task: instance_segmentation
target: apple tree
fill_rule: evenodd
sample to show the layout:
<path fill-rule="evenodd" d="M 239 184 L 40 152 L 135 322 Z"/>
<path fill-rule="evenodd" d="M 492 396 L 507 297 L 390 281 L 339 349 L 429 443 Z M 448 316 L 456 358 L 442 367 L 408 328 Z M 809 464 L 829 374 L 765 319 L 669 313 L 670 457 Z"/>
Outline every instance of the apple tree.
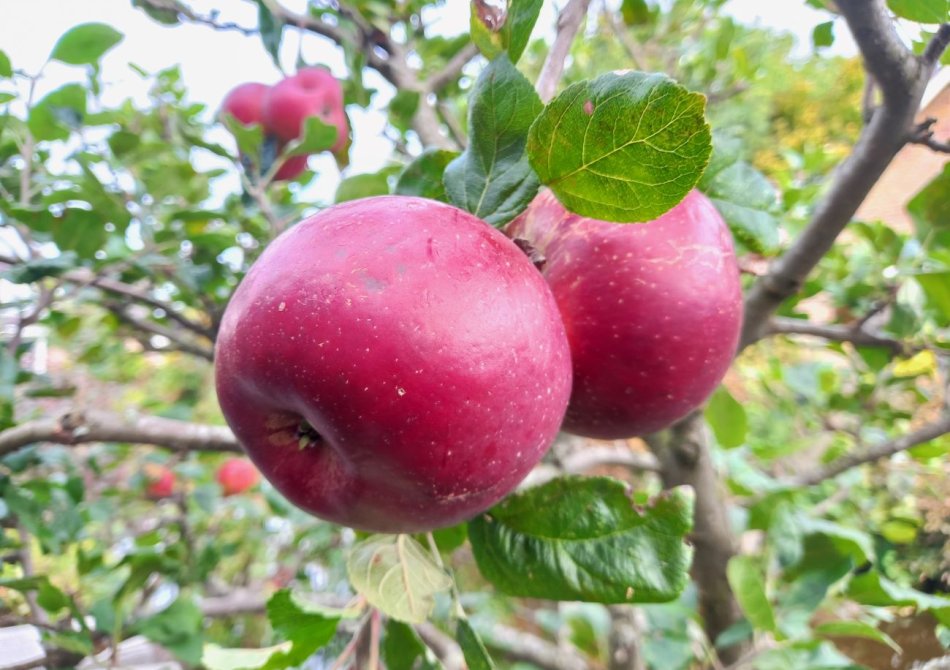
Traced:
<path fill-rule="evenodd" d="M 616 669 L 714 667 L 878 667 L 941 655 L 950 644 L 950 402 L 949 169 L 906 196 L 910 226 L 858 214 L 869 194 L 906 149 L 950 154 L 940 121 L 918 115 L 950 40 L 950 7 L 934 0 L 808 0 L 822 15 L 806 57 L 782 33 L 737 22 L 722 0 L 566 0 L 547 13 L 541 0 L 471 1 L 468 33 L 441 35 L 436 18 L 462 6 L 425 0 L 310 2 L 299 12 L 276 0 L 247 0 L 255 21 L 173 0 L 132 0 L 171 36 L 181 23 L 243 34 L 282 71 L 271 83 L 240 81 L 217 109 L 193 102 L 175 65 L 153 73 L 129 64 L 150 89 L 147 102 L 106 103 L 101 59 L 124 38 L 120 27 L 91 21 L 49 38 L 50 60 L 74 67 L 75 81 L 47 91 L 43 76 L 0 50 L 0 626 L 32 625 L 46 655 L 15 667 L 73 667 L 89 656 L 113 663 L 141 635 L 188 667 L 215 669 L 312 667 Z M 361 108 L 385 115 L 390 156 L 379 172 L 355 174 L 347 163 L 362 141 L 347 113 Z M 281 58 L 287 36 L 339 50 L 346 72 Z M 895 617 L 925 629 L 928 645 L 907 646 L 892 632 Z M 855 59 L 828 56 L 824 50 L 847 31 L 859 49 Z M 313 171 L 313 155 L 332 155 L 337 167 Z M 414 388 L 395 379 L 422 370 Z"/>

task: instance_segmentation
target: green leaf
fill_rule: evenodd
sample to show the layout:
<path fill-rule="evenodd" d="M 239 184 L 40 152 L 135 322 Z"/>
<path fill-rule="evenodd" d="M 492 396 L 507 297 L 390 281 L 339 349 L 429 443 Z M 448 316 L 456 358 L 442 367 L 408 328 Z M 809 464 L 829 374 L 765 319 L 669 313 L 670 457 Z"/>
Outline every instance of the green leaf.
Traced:
<path fill-rule="evenodd" d="M 99 214 L 89 210 L 71 207 L 66 209 L 61 215 L 56 217 L 53 224 L 53 240 L 62 251 L 73 251 L 82 258 L 93 258 L 96 251 L 102 248 L 108 237 L 108 233 Z"/>
<path fill-rule="evenodd" d="M 80 84 L 67 84 L 49 93 L 30 110 L 27 124 L 35 139 L 40 141 L 49 140 L 65 140 L 69 138 L 71 130 L 77 129 L 81 124 L 86 112 L 87 92 Z"/>
<path fill-rule="evenodd" d="M 842 555 L 850 557 L 857 566 L 875 560 L 875 554 L 873 541 L 869 535 L 856 529 L 847 527 L 830 521 L 808 517 L 804 517 L 797 520 L 803 535 L 822 535 L 829 539 L 833 545 Z"/>
<path fill-rule="evenodd" d="M 420 94 L 415 91 L 401 90 L 396 93 L 391 100 L 388 106 L 390 124 L 401 131 L 406 132 L 412 128 L 412 123 L 419 105 L 420 98 Z"/>
<path fill-rule="evenodd" d="M 817 25 L 813 30 L 812 37 L 812 41 L 815 48 L 830 47 L 834 42 L 834 21 L 829 21 Z"/>
<path fill-rule="evenodd" d="M 338 203 L 378 195 L 389 194 L 388 171 L 380 171 L 382 172 L 354 175 L 341 181 L 336 191 L 334 202 Z"/>
<path fill-rule="evenodd" d="M 458 620 L 456 631 L 456 639 L 462 651 L 469 670 L 495 670 L 495 665 L 482 641 L 467 619 L 462 618 Z"/>
<path fill-rule="evenodd" d="M 245 126 L 230 115 L 224 115 L 221 119 L 224 124 L 232 135 L 234 136 L 240 153 L 245 156 L 259 157 L 264 140 L 264 133 L 262 127 L 258 124 L 253 124 Z"/>
<path fill-rule="evenodd" d="M 166 25 L 173 26 L 180 24 L 180 18 L 178 10 L 173 8 L 166 8 L 151 4 L 149 0 L 132 0 L 132 5 L 141 9 L 151 18 L 157 22 Z"/>
<path fill-rule="evenodd" d="M 724 448 L 729 449 L 741 446 L 745 441 L 748 426 L 746 413 L 743 407 L 728 391 L 725 387 L 721 386 L 711 396 L 705 409 L 705 416 L 711 427 L 719 444 Z"/>
<path fill-rule="evenodd" d="M 334 125 L 327 124 L 317 117 L 308 117 L 305 121 L 303 134 L 300 139 L 290 143 L 285 149 L 284 154 L 290 156 L 316 154 L 330 149 L 336 143 L 338 131 Z"/>
<path fill-rule="evenodd" d="M 0 77 L 4 77 L 9 78 L 13 76 L 13 69 L 9 58 L 6 53 L 0 50 Z"/>
<path fill-rule="evenodd" d="M 447 197 L 443 180 L 443 175 L 448 164 L 460 155 L 456 151 L 437 149 L 428 149 L 407 165 L 397 179 L 395 190 L 395 194 L 422 197 L 440 201 L 447 202 Z"/>
<path fill-rule="evenodd" d="M 197 664 L 201 661 L 203 649 L 203 616 L 199 607 L 190 600 L 179 598 L 164 610 L 137 623 L 135 628 L 138 632 L 166 648 L 183 661 L 190 664 Z"/>
<path fill-rule="evenodd" d="M 698 182 L 710 158 L 711 148 L 710 130 L 704 118 L 705 96 L 688 91 L 664 75 L 627 72 L 622 74 L 608 73 L 593 80 L 574 83 L 547 105 L 530 129 L 527 148 L 531 163 L 543 184 L 549 186 L 566 209 L 584 216 L 616 222 L 633 222 L 653 220 L 675 206 Z"/>
<path fill-rule="evenodd" d="M 662 602 L 676 598 L 688 582 L 687 572 L 693 552 L 683 541 L 692 524 L 693 496 L 689 488 L 678 488 L 663 493 L 652 500 L 632 494 L 627 484 L 610 478 L 568 476 L 516 494 L 469 523 L 469 538 L 480 572 L 502 592 L 515 596 L 611 603 Z"/>
<path fill-rule="evenodd" d="M 109 25 L 101 23 L 85 23 L 77 26 L 69 30 L 59 39 L 54 47 L 50 59 L 73 65 L 83 65 L 96 63 L 108 51 L 118 44 L 123 38 L 123 34 L 119 32 Z"/>
<path fill-rule="evenodd" d="M 47 580 L 41 583 L 37 590 L 37 603 L 50 614 L 55 614 L 70 606 L 70 599 L 66 594 Z"/>
<path fill-rule="evenodd" d="M 271 656 L 277 653 L 286 651 L 291 647 L 291 643 L 287 642 L 279 645 L 263 648 L 224 648 L 210 643 L 204 646 L 201 662 L 201 666 L 207 670 L 255 670 L 265 664 Z"/>
<path fill-rule="evenodd" d="M 774 253 L 779 245 L 778 193 L 767 178 L 750 164 L 742 159 L 742 148 L 735 139 L 716 134 L 711 160 L 698 185 L 699 189 L 709 197 L 726 222 L 736 239 L 752 251 L 763 254 Z"/>
<path fill-rule="evenodd" d="M 921 273 L 914 275 L 914 279 L 921 287 L 927 299 L 928 304 L 944 317 L 945 320 L 950 320 L 950 272 L 935 272 L 933 273 Z"/>
<path fill-rule="evenodd" d="M 911 588 L 902 586 L 884 577 L 874 569 L 852 577 L 847 587 L 847 596 L 859 603 L 872 606 L 913 606 L 920 612 L 929 611 L 944 625 L 950 626 L 950 598 L 941 596 L 926 594 Z"/>
<path fill-rule="evenodd" d="M 624 23 L 628 26 L 642 25 L 650 22 L 652 18 L 652 14 L 645 0 L 623 0 L 621 4 L 621 15 Z"/>
<path fill-rule="evenodd" d="M 824 623 L 817 626 L 814 630 L 816 634 L 828 637 L 855 637 L 873 640 L 888 646 L 898 654 L 902 654 L 902 649 L 890 636 L 867 623 L 860 621 L 847 621 L 843 620 Z"/>
<path fill-rule="evenodd" d="M 913 220 L 918 238 L 934 247 L 940 247 L 950 245 L 950 163 L 948 163 L 940 174 L 936 177 L 916 195 L 907 205 L 907 209 Z"/>
<path fill-rule="evenodd" d="M 384 637 L 381 646 L 381 656 L 387 670 L 437 670 L 441 665 L 416 632 L 414 628 L 402 622 L 390 619 L 386 624 Z"/>
<path fill-rule="evenodd" d="M 485 0 L 472 0 L 471 6 L 470 33 L 473 41 L 487 59 L 494 59 L 503 52 L 507 52 L 509 58 L 512 63 L 517 63 L 528 43 L 544 0 L 507 0 L 505 8 L 500 8 Z"/>
<path fill-rule="evenodd" d="M 887 0 L 888 7 L 899 17 L 922 23 L 935 24 L 946 22 L 950 17 L 950 0 Z"/>
<path fill-rule="evenodd" d="M 258 8 L 258 24 L 260 36 L 265 49 L 270 55 L 276 66 L 280 69 L 279 53 L 284 23 L 274 16 L 263 0 L 257 0 Z"/>
<path fill-rule="evenodd" d="M 4 279 L 13 283 L 22 284 L 32 283 L 47 277 L 57 277 L 74 268 L 78 265 L 76 254 L 70 252 L 50 258 L 35 258 L 13 267 L 0 275 Z"/>
<path fill-rule="evenodd" d="M 772 608 L 765 591 L 765 580 L 763 568 L 755 558 L 750 556 L 734 556 L 729 562 L 727 568 L 727 577 L 730 585 L 743 611 L 750 622 L 757 629 L 774 633 L 779 633 Z"/>
<path fill-rule="evenodd" d="M 542 108 L 542 104 L 530 82 L 516 69 L 507 56 L 501 55 L 489 64 L 474 85 L 469 104 L 469 144 L 463 153 L 445 168 L 444 183 L 449 202 L 496 226 L 504 225 L 524 209 L 537 193 L 540 184 L 524 153 L 529 129 Z"/>
<path fill-rule="evenodd" d="M 434 595 L 449 590 L 452 580 L 433 560 L 418 542 L 406 535 L 372 535 L 354 547 L 347 561 L 347 572 L 351 585 L 373 605 L 392 618 L 406 623 L 420 623 L 426 620 L 434 608 Z"/>
<path fill-rule="evenodd" d="M 285 589 L 275 593 L 267 603 L 268 618 L 275 631 L 293 644 L 289 650 L 280 650 L 272 654 L 261 670 L 282 670 L 300 665 L 316 651 L 330 642 L 336 632 L 337 626 L 341 618 L 352 616 L 352 613 L 307 605 L 294 599 L 290 591 Z"/>

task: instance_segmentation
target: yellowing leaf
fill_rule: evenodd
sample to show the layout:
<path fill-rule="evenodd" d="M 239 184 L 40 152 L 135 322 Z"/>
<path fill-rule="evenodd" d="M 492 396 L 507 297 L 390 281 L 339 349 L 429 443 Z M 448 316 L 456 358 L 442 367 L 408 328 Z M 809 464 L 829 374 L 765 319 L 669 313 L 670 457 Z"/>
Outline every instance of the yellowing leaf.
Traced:
<path fill-rule="evenodd" d="M 928 374 L 932 374 L 936 369 L 936 358 L 933 352 L 929 350 L 925 350 L 908 359 L 902 360 L 894 364 L 893 373 L 895 377 L 913 377 Z"/>
<path fill-rule="evenodd" d="M 347 561 L 347 573 L 352 586 L 371 604 L 393 619 L 409 623 L 420 623 L 425 621 L 433 610 L 435 594 L 449 590 L 452 580 L 433 560 L 417 541 L 406 535 L 373 535 L 355 546 Z"/>

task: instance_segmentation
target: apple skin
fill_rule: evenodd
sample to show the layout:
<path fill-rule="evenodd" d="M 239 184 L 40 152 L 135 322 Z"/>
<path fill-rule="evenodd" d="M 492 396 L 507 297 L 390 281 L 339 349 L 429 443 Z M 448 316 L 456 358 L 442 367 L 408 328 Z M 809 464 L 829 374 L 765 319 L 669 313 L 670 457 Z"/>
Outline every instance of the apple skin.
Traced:
<path fill-rule="evenodd" d="M 349 130 L 344 108 L 343 92 L 339 81 L 329 72 L 321 68 L 303 68 L 294 75 L 286 78 L 272 87 L 264 98 L 262 113 L 265 127 L 269 132 L 274 134 L 282 141 L 287 142 L 301 137 L 305 119 L 316 116 L 324 122 L 337 128 L 337 138 L 330 151 L 337 156 L 346 149 Z"/>
<path fill-rule="evenodd" d="M 543 271 L 558 303 L 571 344 L 574 384 L 563 430 L 583 436 L 605 439 L 628 438 L 662 430 L 700 406 L 722 380 L 736 351 L 742 320 L 742 298 L 740 281 L 731 234 L 712 202 L 695 189 L 677 206 L 651 223 L 619 224 L 587 218 L 568 212 L 549 191 L 543 191 L 505 231 L 513 238 L 525 238 L 547 258 Z"/>
<path fill-rule="evenodd" d="M 363 530 L 379 532 L 417 532 L 453 525 L 481 512 L 513 490 L 539 460 L 557 434 L 570 395 L 571 373 L 569 346 L 554 299 L 543 278 L 520 249 L 497 230 L 462 210 L 432 200 L 401 196 L 379 196 L 336 205 L 294 226 L 267 247 L 235 292 L 223 316 L 215 356 L 217 394 L 225 418 L 264 477 L 297 506 L 324 519 Z"/>
<path fill-rule="evenodd" d="M 171 497 L 173 495 L 176 483 L 176 478 L 174 472 L 165 466 L 154 464 L 148 464 L 145 468 L 145 476 L 147 484 L 145 493 L 147 497 L 153 500 L 158 500 Z"/>
<path fill-rule="evenodd" d="M 243 125 L 248 126 L 255 124 L 263 125 L 263 104 L 266 96 L 271 87 L 261 83 L 249 82 L 237 86 L 229 92 L 222 103 L 221 113 L 232 116 Z M 274 179 L 278 181 L 295 179 L 307 169 L 308 159 L 307 155 L 287 157 L 275 174 Z"/>
<path fill-rule="evenodd" d="M 244 492 L 256 485 L 259 481 L 260 477 L 259 473 L 252 463 L 243 458 L 234 457 L 227 460 L 220 466 L 216 473 L 216 479 L 221 487 L 224 496 L 236 495 Z"/>

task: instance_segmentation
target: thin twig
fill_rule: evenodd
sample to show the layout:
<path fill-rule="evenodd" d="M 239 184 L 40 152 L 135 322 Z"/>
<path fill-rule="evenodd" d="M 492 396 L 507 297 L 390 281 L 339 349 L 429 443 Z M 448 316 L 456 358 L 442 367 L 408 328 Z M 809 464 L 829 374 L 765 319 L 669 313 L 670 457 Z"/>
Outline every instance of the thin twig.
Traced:
<path fill-rule="evenodd" d="M 569 54 L 572 43 L 586 15 L 591 0 L 570 0 L 558 16 L 556 36 L 542 68 L 536 84 L 536 89 L 541 100 L 546 103 L 552 99 L 562 76 L 566 59 Z"/>

